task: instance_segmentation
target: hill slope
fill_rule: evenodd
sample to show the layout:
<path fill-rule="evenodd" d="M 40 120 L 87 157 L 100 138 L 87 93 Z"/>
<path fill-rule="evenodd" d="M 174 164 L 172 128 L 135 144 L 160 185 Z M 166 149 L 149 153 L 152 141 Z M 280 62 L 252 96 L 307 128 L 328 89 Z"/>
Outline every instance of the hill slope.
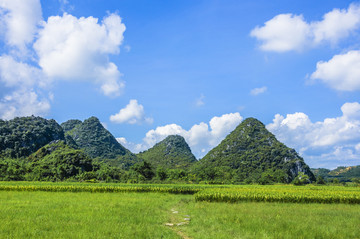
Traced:
<path fill-rule="evenodd" d="M 130 153 L 127 149 L 122 146 L 109 131 L 105 129 L 98 119 L 95 117 L 91 117 L 83 122 L 76 120 L 70 120 L 65 122 L 60 125 L 64 130 L 66 136 L 70 136 L 78 147 L 84 150 L 85 153 L 94 158 L 98 157 L 101 158 L 113 159 L 120 156 Z M 69 138 L 66 139 L 69 141 Z"/>
<path fill-rule="evenodd" d="M 21 157 L 29 155 L 50 142 L 56 140 L 64 140 L 64 134 L 63 130 L 58 123 L 54 120 L 47 120 L 40 117 L 31 116 L 29 117 L 19 117 L 12 120 L 6 121 L 0 120 L 0 154 L 11 157 Z"/>
<path fill-rule="evenodd" d="M 335 168 L 337 169 L 332 170 L 321 168 L 315 169 L 311 169 L 312 171 L 317 177 L 320 176 L 325 179 L 328 180 L 338 179 L 340 182 L 352 181 L 355 179 L 359 180 L 360 178 L 360 165 L 356 166 L 352 166 L 346 167 L 343 166 Z"/>
<path fill-rule="evenodd" d="M 299 172 L 303 172 L 308 176 L 312 182 L 316 179 L 302 158 L 294 150 L 287 147 L 278 141 L 273 134 L 269 132 L 261 122 L 253 118 L 249 118 L 245 120 L 216 147 L 209 152 L 203 159 L 202 158 L 196 168 L 203 167 L 205 172 L 210 172 L 210 178 L 220 177 L 224 174 L 236 181 L 245 181 L 250 178 L 253 182 L 258 182 L 264 179 L 276 182 L 291 182 L 297 176 Z"/>
<path fill-rule="evenodd" d="M 195 156 L 192 153 L 190 148 L 182 136 L 176 135 L 171 135 L 166 138 L 162 141 L 158 143 L 151 148 L 143 152 L 138 154 L 138 157 L 148 161 L 156 168 L 161 167 L 165 169 L 188 169 L 196 160 Z"/>

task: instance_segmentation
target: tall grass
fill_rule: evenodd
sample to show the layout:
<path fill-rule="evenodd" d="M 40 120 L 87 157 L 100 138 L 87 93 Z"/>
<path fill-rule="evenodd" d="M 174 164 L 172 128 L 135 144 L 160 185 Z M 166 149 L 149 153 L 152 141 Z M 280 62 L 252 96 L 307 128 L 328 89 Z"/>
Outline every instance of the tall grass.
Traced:
<path fill-rule="evenodd" d="M 237 239 L 249 238 L 260 239 L 264 238 L 269 239 L 279 239 L 283 238 L 294 239 L 305 239 L 309 238 L 326 239 L 358 239 L 360 234 L 360 205 L 342 204 L 319 204 L 315 203 L 309 204 L 279 203 L 249 202 L 245 202 L 233 204 L 229 203 L 211 203 L 202 201 L 193 203 L 180 204 L 177 210 L 189 213 L 191 217 L 191 223 L 181 229 L 187 235 L 192 238 L 201 239 Z"/>
<path fill-rule="evenodd" d="M 170 230 L 163 225 L 168 219 L 169 215 L 169 210 L 177 201 L 190 196 L 165 194 L 159 193 L 155 194 L 151 193 L 146 194 L 138 193 L 95 193 L 91 193 L 81 192 L 77 193 L 63 192 L 26 192 L 2 191 L 0 194 L 0 238 L 112 238 L 180 238 L 175 232 Z"/>
<path fill-rule="evenodd" d="M 324 187 L 317 187 L 313 186 L 307 187 L 285 186 L 242 186 L 244 187 L 222 188 L 212 188 L 201 190 L 195 196 L 196 201 L 221 202 L 232 202 L 230 203 L 247 201 L 260 202 L 272 202 L 295 203 L 339 203 L 360 204 L 360 188 L 352 187 L 332 187 L 328 186 Z"/>

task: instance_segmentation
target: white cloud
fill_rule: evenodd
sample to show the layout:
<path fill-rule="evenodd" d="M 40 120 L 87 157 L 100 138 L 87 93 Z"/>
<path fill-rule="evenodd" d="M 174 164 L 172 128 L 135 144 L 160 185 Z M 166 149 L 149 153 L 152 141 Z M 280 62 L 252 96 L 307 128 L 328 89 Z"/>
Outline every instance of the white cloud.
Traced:
<path fill-rule="evenodd" d="M 265 26 L 261 27 L 257 27 L 251 31 L 250 35 L 255 37 L 264 43 L 259 47 L 265 51 L 272 51 L 283 52 L 293 50 L 302 50 L 305 44 L 307 43 L 310 32 L 310 27 L 304 20 L 302 16 L 289 14 L 280 14 L 265 23 Z"/>
<path fill-rule="evenodd" d="M 260 94 L 265 93 L 267 91 L 267 87 L 266 86 L 259 88 L 255 88 L 250 91 L 250 94 L 254 96 L 256 96 Z"/>
<path fill-rule="evenodd" d="M 306 114 L 302 113 L 289 114 L 285 117 L 277 114 L 273 120 L 273 122 L 267 125 L 268 130 L 275 134 L 278 139 L 287 145 L 296 149 L 304 155 L 305 159 L 308 157 L 313 160 L 309 165 L 317 165 L 317 160 L 326 160 L 326 155 L 333 160 L 335 153 L 328 153 L 331 152 L 342 152 L 342 155 L 348 158 L 338 158 L 338 160 L 351 159 L 349 152 L 354 152 L 357 148 L 357 144 L 360 140 L 360 105 L 357 101 L 353 103 L 345 103 L 341 108 L 342 116 L 335 118 L 327 118 L 322 121 L 313 123 Z M 314 152 L 322 152 L 318 157 L 314 157 Z"/>
<path fill-rule="evenodd" d="M 98 19 L 91 17 L 86 17 L 77 18 L 66 13 L 62 16 L 50 16 L 47 21 L 42 21 L 42 13 L 40 0 L 0 0 L 0 32 L 4 46 L 4 51 L 0 57 L 0 86 L 6 89 L 7 94 L 0 99 L 0 115 L 7 119 L 17 116 L 32 114 L 45 115 L 50 109 L 50 102 L 55 97 L 49 88 L 52 82 L 59 80 L 74 80 L 91 81 L 98 85 L 102 92 L 107 96 L 116 96 L 120 95 L 125 84 L 121 79 L 121 74 L 116 65 L 108 59 L 111 54 L 119 54 L 125 29 L 125 25 L 121 22 L 121 18 L 116 14 L 107 15 L 99 24 Z M 70 7 L 67 0 L 59 0 L 62 10 L 66 6 Z"/>
<path fill-rule="evenodd" d="M 197 99 L 196 100 L 195 105 L 198 107 L 200 107 L 204 105 L 206 103 L 204 101 L 205 97 L 202 93 L 201 96 Z"/>
<path fill-rule="evenodd" d="M 341 38 L 345 38 L 349 36 L 351 32 L 359 28 L 360 24 L 360 5 L 355 4 L 351 4 L 348 9 L 335 9 L 330 12 L 325 14 L 322 21 L 312 23 L 313 32 L 314 36 L 314 41 L 316 44 L 324 41 L 328 41 L 333 44 L 336 44 Z"/>
<path fill-rule="evenodd" d="M 260 49 L 267 51 L 283 52 L 290 51 L 299 51 L 307 47 L 312 47 L 324 42 L 328 42 L 332 44 L 336 44 L 340 40 L 345 38 L 360 27 L 360 5 L 356 4 L 351 4 L 348 9 L 334 9 L 330 12 L 326 13 L 321 21 L 306 22 L 302 15 L 284 14 L 280 14 L 269 20 L 261 27 L 257 26 L 251 31 L 250 35 L 256 38 L 261 42 Z"/>
<path fill-rule="evenodd" d="M 40 0 L 0 0 L 0 19 L 1 25 L 5 27 L 5 35 L 6 43 L 10 46 L 17 47 L 21 51 L 26 51 L 26 44 L 32 43 L 34 36 L 36 33 L 38 23 L 42 20 L 42 14 L 41 9 Z"/>
<path fill-rule="evenodd" d="M 18 116 L 40 115 L 42 116 L 47 114 L 50 109 L 50 105 L 48 99 L 39 99 L 39 96 L 33 91 L 28 90 L 24 91 L 20 90 L 21 91 L 16 91 L 9 95 L 7 95 L 2 99 L 0 101 L 0 118 L 3 119 L 8 120 Z"/>
<path fill-rule="evenodd" d="M 120 110 L 119 113 L 110 116 L 110 121 L 116 123 L 122 123 L 137 124 L 145 122 L 151 124 L 153 123 L 153 119 L 149 117 L 145 117 L 145 113 L 144 108 L 141 104 L 138 104 L 137 100 L 132 99 L 126 107 Z"/>
<path fill-rule="evenodd" d="M 41 70 L 30 65 L 22 62 L 17 62 L 12 56 L 6 55 L 2 55 L 4 56 L 0 56 L 0 82 L 4 82 L 3 83 L 5 87 L 19 87 L 23 88 L 26 87 L 32 87 L 37 84 L 40 85 L 44 85 L 43 78 Z"/>
<path fill-rule="evenodd" d="M 51 93 L 47 95 L 48 99 L 45 97 L 39 97 L 39 90 L 34 89 L 45 86 L 43 79 L 44 79 L 43 75 L 40 69 L 34 67 L 25 63 L 15 61 L 12 56 L 4 55 L 0 57 L 0 83 L 2 87 L 7 89 L 8 92 L 4 97 L 0 99 L 0 118 L 5 119 L 10 119 L 18 116 L 31 115 L 39 115 L 43 116 L 47 114 L 50 109 L 49 99 L 52 99 Z"/>
<path fill-rule="evenodd" d="M 183 129 L 182 127 L 176 124 L 169 124 L 164 126 L 160 126 L 147 132 L 142 144 L 136 144 L 127 142 L 125 138 L 118 139 L 118 141 L 123 143 L 123 145 L 127 145 L 131 151 L 136 152 L 142 151 L 147 149 L 151 147 L 165 138 L 170 135 L 180 135 L 184 137 L 186 141 L 189 145 L 192 151 L 196 157 L 201 157 L 205 155 L 209 150 L 219 144 L 231 131 L 235 129 L 238 124 L 244 119 L 239 113 L 232 113 L 228 114 L 225 114 L 219 117 L 214 117 L 210 120 L 209 124 L 203 122 L 194 125 L 188 130 Z"/>
<path fill-rule="evenodd" d="M 112 14 L 104 18 L 102 22 L 98 24 L 98 19 L 93 17 L 86 17 L 77 18 L 64 12 L 64 16 L 52 16 L 48 18 L 47 22 L 43 22 L 43 26 L 39 31 L 39 37 L 34 44 L 34 48 L 39 57 L 39 64 L 42 68 L 45 74 L 51 78 L 73 80 L 91 80 L 101 85 L 102 92 L 108 96 L 118 96 L 124 86 L 124 82 L 120 80 L 121 74 L 116 65 L 109 60 L 109 54 L 118 54 L 120 50 L 120 46 L 123 40 L 123 34 L 125 30 L 125 25 L 121 22 L 121 18 L 116 14 Z"/>
<path fill-rule="evenodd" d="M 317 63 L 316 71 L 310 76 L 312 80 L 318 79 L 333 88 L 340 91 L 353 91 L 360 90 L 360 51 L 353 50 L 341 55 L 336 55 L 331 59 L 327 62 L 321 62 L 323 61 Z"/>

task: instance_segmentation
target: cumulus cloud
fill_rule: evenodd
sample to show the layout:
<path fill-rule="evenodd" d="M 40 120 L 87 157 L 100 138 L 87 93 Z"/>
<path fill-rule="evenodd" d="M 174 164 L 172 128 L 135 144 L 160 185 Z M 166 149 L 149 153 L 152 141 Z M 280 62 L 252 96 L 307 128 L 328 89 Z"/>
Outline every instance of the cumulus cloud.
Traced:
<path fill-rule="evenodd" d="M 110 116 L 110 121 L 116 123 L 128 123 L 130 124 L 149 123 L 149 124 L 153 123 L 153 119 L 149 117 L 145 117 L 145 113 L 143 105 L 139 104 L 137 100 L 133 99 L 132 99 L 126 107 L 120 110 L 119 113 Z"/>
<path fill-rule="evenodd" d="M 40 0 L 29 0 L 25 1 L 19 0 L 0 0 L 0 33 L 1 39 L 4 44 L 4 51 L 0 57 L 0 86 L 7 93 L 0 98 L 1 105 L 0 114 L 4 118 L 8 119 L 12 117 L 31 114 L 35 114 L 43 116 L 50 110 L 50 102 L 54 97 L 50 90 L 51 83 L 59 80 L 78 81 L 76 80 L 90 81 L 98 85 L 103 94 L 111 97 L 120 95 L 125 85 L 121 79 L 122 75 L 115 64 L 108 59 L 110 55 L 119 54 L 125 28 L 118 14 L 110 14 L 101 21 L 93 17 L 84 17 L 78 18 L 66 13 L 61 16 L 50 16 L 47 21 L 42 21 L 42 13 Z M 68 4 L 68 0 L 59 0 L 62 10 Z"/>
<path fill-rule="evenodd" d="M 309 157 L 311 160 L 310 165 L 317 165 L 317 160 L 326 160 L 326 155 L 328 159 L 334 160 L 336 155 L 341 155 L 336 163 L 340 165 L 342 160 L 351 159 L 355 158 L 360 159 L 359 155 L 355 155 L 354 152 L 358 150 L 360 139 L 360 105 L 357 101 L 352 103 L 345 103 L 341 108 L 342 114 L 340 117 L 332 118 L 327 118 L 322 121 L 313 123 L 306 114 L 300 112 L 284 116 L 277 114 L 273 120 L 273 122 L 267 125 L 268 130 L 275 134 L 280 141 L 296 149 L 304 155 L 304 157 Z M 354 156 L 350 157 L 350 151 Z M 319 156 L 313 156 L 317 154 Z"/>
<path fill-rule="evenodd" d="M 109 60 L 109 54 L 118 54 L 120 50 L 119 48 L 123 40 L 123 34 L 125 30 L 125 25 L 121 22 L 121 18 L 116 14 L 112 14 L 106 17 L 99 23 L 97 18 L 90 17 L 86 17 L 77 18 L 64 12 L 64 16 L 52 16 L 44 23 L 42 28 L 39 32 L 39 37 L 35 43 L 34 48 L 39 57 L 39 64 L 42 68 L 45 74 L 51 78 L 73 80 L 91 80 L 101 85 L 101 88 L 104 94 L 109 96 L 113 95 L 116 96 L 120 94 L 124 84 L 120 78 L 121 75 L 116 65 Z"/>
<path fill-rule="evenodd" d="M 323 82 L 328 85 L 332 88 L 341 91 L 353 91 L 360 90 L 360 51 L 353 50 L 341 55 L 335 55 L 333 58 L 326 62 L 321 61 L 317 63 L 316 70 L 311 76 L 311 79 L 315 80 L 317 79 Z"/>
<path fill-rule="evenodd" d="M 351 4 L 348 9 L 335 9 L 330 12 L 325 14 L 322 21 L 314 22 L 311 25 L 314 37 L 314 43 L 320 43 L 325 41 L 329 41 L 330 43 L 335 44 L 341 39 L 349 36 L 351 32 L 359 28 L 360 26 L 360 4 Z"/>
<path fill-rule="evenodd" d="M 261 42 L 260 49 L 267 51 L 281 52 L 292 51 L 300 51 L 307 47 L 312 47 L 322 43 L 328 42 L 331 44 L 335 44 L 340 40 L 345 38 L 360 27 L 360 4 L 352 4 L 346 9 L 334 9 L 330 12 L 326 13 L 321 21 L 306 22 L 302 15 L 286 14 L 279 14 L 265 23 L 264 26 L 258 26 L 253 29 L 250 34 L 251 36 L 256 38 Z"/>
<path fill-rule="evenodd" d="M 3 119 L 8 120 L 18 116 L 31 115 L 45 115 L 50 109 L 50 105 L 49 101 L 45 98 L 40 99 L 37 93 L 33 91 L 25 90 L 27 91 L 19 90 L 20 91 L 15 91 L 11 94 L 7 95 L 0 100 L 0 118 Z"/>
<path fill-rule="evenodd" d="M 259 88 L 255 88 L 250 91 L 250 94 L 254 96 L 256 96 L 260 94 L 265 93 L 267 91 L 267 87 L 266 86 Z"/>
<path fill-rule="evenodd" d="M 265 23 L 265 26 L 261 27 L 257 27 L 251 31 L 250 35 L 257 38 L 258 40 L 262 41 L 260 48 L 265 51 L 270 51 L 283 52 L 293 50 L 301 50 L 304 46 L 308 40 L 310 32 L 310 27 L 304 20 L 302 16 L 290 14 L 280 14 Z"/>
<path fill-rule="evenodd" d="M 0 82 L 2 82 L 4 87 L 22 87 L 20 88 L 28 87 L 32 87 L 37 84 L 41 85 L 45 84 L 42 82 L 43 76 L 41 70 L 26 63 L 16 61 L 12 56 L 6 55 L 2 55 L 0 58 Z"/>
<path fill-rule="evenodd" d="M 41 9 L 40 0 L 29 0 L 25 1 L 21 0 L 0 0 L 0 21 L 1 25 L 5 28 L 5 39 L 6 43 L 10 46 L 17 47 L 21 51 L 26 51 L 26 45 L 32 42 L 37 30 L 37 26 L 42 19 L 42 14 Z"/>
<path fill-rule="evenodd" d="M 164 126 L 160 126 L 147 132 L 141 144 L 136 144 L 127 142 L 125 138 L 119 138 L 118 141 L 123 143 L 123 145 L 127 145 L 131 151 L 136 152 L 142 151 L 147 149 L 151 147 L 165 138 L 170 135 L 179 135 L 183 136 L 190 147 L 195 156 L 200 157 L 204 156 L 209 150 L 220 143 L 244 118 L 238 113 L 231 113 L 229 114 L 225 114 L 219 117 L 213 117 L 208 124 L 203 122 L 194 125 L 188 130 L 183 129 L 180 125 L 174 124 L 169 124 Z"/>
<path fill-rule="evenodd" d="M 4 96 L 0 101 L 0 118 L 5 119 L 11 119 L 18 116 L 31 115 L 46 115 L 50 109 L 50 104 L 51 94 L 49 94 L 45 97 L 39 97 L 39 90 L 34 90 L 40 87 L 41 88 L 44 84 L 43 80 L 44 78 L 41 70 L 26 63 L 16 61 L 12 56 L 4 55 L 0 57 L 0 83 L 4 89 L 6 89 L 9 93 Z"/>

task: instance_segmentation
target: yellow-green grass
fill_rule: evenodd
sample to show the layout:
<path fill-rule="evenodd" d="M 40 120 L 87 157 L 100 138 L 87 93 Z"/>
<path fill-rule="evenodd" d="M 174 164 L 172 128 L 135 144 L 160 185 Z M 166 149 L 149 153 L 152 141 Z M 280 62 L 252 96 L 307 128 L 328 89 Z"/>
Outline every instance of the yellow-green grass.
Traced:
<path fill-rule="evenodd" d="M 192 197 L 188 195 L 177 195 L 157 193 L 92 193 L 82 192 L 78 193 L 64 192 L 34 192 L 0 191 L 0 238 L 181 238 L 174 232 L 163 225 L 169 220 L 171 207 L 183 198 Z"/>
<path fill-rule="evenodd" d="M 166 193 L 104 193 L 74 192 L 12 191 L 0 191 L 0 238 L 201 238 L 335 238 L 359 238 L 360 232 L 360 204 L 317 204 L 247 202 L 233 203 L 224 203 L 196 202 L 193 195 L 170 194 Z M 190 223 L 176 227 L 176 223 L 187 222 L 183 218 L 190 218 Z M 173 227 L 165 226 L 165 223 L 174 223 Z"/>
<path fill-rule="evenodd" d="M 235 203 L 220 203 L 196 202 L 194 203 L 180 204 L 178 208 L 182 211 L 189 213 L 191 217 L 191 223 L 185 227 L 181 228 L 182 232 L 192 238 L 200 239 L 217 238 L 215 239 L 242 238 L 252 238 L 256 239 L 266 238 L 279 239 L 283 238 L 294 239 L 300 238 L 305 239 L 311 238 L 338 239 L 356 239 L 360 238 L 360 205 L 348 204 L 319 204 L 315 203 L 309 204 L 279 203 L 249 202 Z"/>
<path fill-rule="evenodd" d="M 61 192 L 91 192 L 95 193 L 100 192 L 114 193 L 127 192 L 153 192 L 183 194 L 195 194 L 195 200 L 199 201 L 218 202 L 239 202 L 246 201 L 269 202 L 310 203 L 337 203 L 360 204 L 360 187 L 330 186 L 315 186 L 311 185 L 305 186 L 281 185 L 268 185 L 264 186 L 260 185 L 195 185 L 187 184 L 183 185 L 179 184 L 131 184 L 79 183 L 63 182 L 59 183 L 43 182 L 0 182 L 0 191 L 38 191 Z"/>
<path fill-rule="evenodd" d="M 284 185 L 274 185 L 268 186 L 251 185 L 247 186 L 226 188 L 209 188 L 201 190 L 195 194 L 195 198 L 197 201 L 220 202 L 231 202 L 231 203 L 244 201 L 265 202 L 303 203 L 337 203 L 360 204 L 360 187 L 327 186 L 310 186 L 304 187 Z"/>

